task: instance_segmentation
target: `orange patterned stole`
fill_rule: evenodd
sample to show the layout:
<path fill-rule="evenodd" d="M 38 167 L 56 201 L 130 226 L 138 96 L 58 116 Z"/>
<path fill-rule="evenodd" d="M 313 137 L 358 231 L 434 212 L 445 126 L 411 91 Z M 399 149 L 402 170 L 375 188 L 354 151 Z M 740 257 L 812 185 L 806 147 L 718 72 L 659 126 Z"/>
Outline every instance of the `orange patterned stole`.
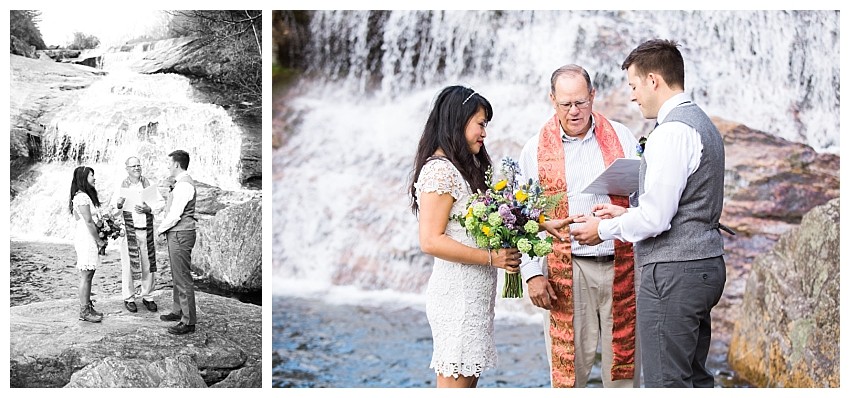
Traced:
<path fill-rule="evenodd" d="M 548 279 L 558 297 L 550 312 L 550 335 L 552 343 L 552 375 L 553 387 L 575 387 L 575 352 L 573 320 L 572 272 L 571 241 L 563 242 L 553 241 L 554 252 L 548 255 Z M 611 372 L 612 380 L 631 379 L 634 375 L 635 345 L 635 320 L 636 312 L 634 278 L 634 259 L 631 243 L 615 241 L 614 279 L 613 284 L 613 360 Z M 566 166 L 560 124 L 555 115 L 540 131 L 538 147 L 538 175 L 547 195 L 553 195 L 567 191 L 566 176 Z M 603 156 L 605 167 L 609 166 L 615 159 L 625 157 L 621 144 L 613 127 L 601 114 L 594 112 L 595 124 L 594 134 Z M 566 193 L 551 215 L 555 219 L 567 218 L 569 214 L 568 199 Z M 611 203 L 628 208 L 628 197 L 611 195 Z"/>

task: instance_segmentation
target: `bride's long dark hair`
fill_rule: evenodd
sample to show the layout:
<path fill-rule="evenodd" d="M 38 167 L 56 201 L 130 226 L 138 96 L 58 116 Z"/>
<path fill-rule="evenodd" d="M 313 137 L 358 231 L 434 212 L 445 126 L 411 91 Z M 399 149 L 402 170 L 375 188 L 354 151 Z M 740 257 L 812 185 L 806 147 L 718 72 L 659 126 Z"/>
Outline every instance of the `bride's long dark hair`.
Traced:
<path fill-rule="evenodd" d="M 459 86 L 450 86 L 443 89 L 437 97 L 427 120 L 415 154 L 414 168 L 409 190 L 412 199 L 411 208 L 414 214 L 418 214 L 419 207 L 416 198 L 416 189 L 413 185 L 418 179 L 422 169 L 426 162 L 438 148 L 442 149 L 446 156 L 460 172 L 464 179 L 470 186 L 473 192 L 486 189 L 485 178 L 485 172 L 492 163 L 484 145 L 477 154 L 473 155 L 470 151 L 465 136 L 465 129 L 468 122 L 479 109 L 483 109 L 488 122 L 492 119 L 493 113 L 492 107 L 488 100 L 470 88 Z"/>
<path fill-rule="evenodd" d="M 88 183 L 87 178 L 90 173 L 94 173 L 94 171 L 91 167 L 79 166 L 74 171 L 72 180 L 68 208 L 72 215 L 73 213 L 73 198 L 77 192 L 82 192 L 88 195 L 95 206 L 100 206 L 100 203 L 96 189 L 92 185 Z"/>

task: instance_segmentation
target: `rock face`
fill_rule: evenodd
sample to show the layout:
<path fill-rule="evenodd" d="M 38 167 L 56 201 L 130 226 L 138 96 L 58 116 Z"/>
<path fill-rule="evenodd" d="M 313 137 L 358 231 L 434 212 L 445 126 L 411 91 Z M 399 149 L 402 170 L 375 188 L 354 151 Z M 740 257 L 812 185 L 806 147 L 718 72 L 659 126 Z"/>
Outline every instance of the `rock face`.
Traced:
<path fill-rule="evenodd" d="M 772 250 L 756 260 L 748 278 L 740 315 L 736 322 L 727 357 L 731 366 L 745 378 L 756 385 L 767 387 L 839 387 L 839 321 L 840 317 L 839 278 L 840 274 L 839 199 L 836 198 L 821 206 L 815 208 L 803 217 L 800 226 L 783 235 Z"/>
<path fill-rule="evenodd" d="M 235 205 L 217 212 L 213 218 L 199 220 L 198 233 L 195 247 L 192 252 L 192 266 L 194 271 L 205 276 L 215 283 L 231 291 L 246 292 L 259 292 L 262 288 L 262 208 L 261 199 L 257 198 L 242 204 Z"/>
<path fill-rule="evenodd" d="M 213 386 L 260 387 L 262 315 L 261 307 L 242 303 L 236 300 L 195 291 L 199 322 L 195 333 L 181 336 L 169 335 L 164 328 L 174 323 L 159 321 L 159 315 L 170 311 L 171 291 L 157 290 L 153 299 L 160 304 L 160 312 L 152 313 L 139 304 L 139 312 L 134 314 L 124 310 L 120 295 L 100 299 L 94 306 L 105 315 L 102 323 L 94 324 L 77 320 L 79 302 L 75 299 L 54 300 L 12 307 L 10 313 L 10 386 L 15 387 L 194 387 Z"/>
<path fill-rule="evenodd" d="M 53 116 L 63 105 L 76 100 L 81 90 L 87 87 L 105 73 L 88 67 L 27 58 L 12 54 L 10 58 L 10 103 L 10 125 L 11 197 L 28 187 L 34 180 L 30 167 L 40 155 L 41 147 L 41 138 L 45 128 Z"/>
<path fill-rule="evenodd" d="M 17 37 L 11 34 L 10 39 L 10 54 L 17 55 L 29 58 L 39 58 L 35 46 L 30 45 Z"/>

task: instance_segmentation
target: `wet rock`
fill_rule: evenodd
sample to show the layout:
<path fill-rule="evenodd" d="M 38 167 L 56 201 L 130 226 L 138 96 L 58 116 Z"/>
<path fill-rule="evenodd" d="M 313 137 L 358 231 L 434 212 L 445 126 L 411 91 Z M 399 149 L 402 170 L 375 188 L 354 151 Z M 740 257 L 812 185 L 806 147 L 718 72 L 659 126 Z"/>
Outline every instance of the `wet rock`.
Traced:
<path fill-rule="evenodd" d="M 262 206 L 261 199 L 254 199 L 245 203 L 232 206 L 217 212 L 214 217 L 199 221 L 196 245 L 192 253 L 192 269 L 227 290 L 245 292 L 260 291 L 262 287 Z"/>
<path fill-rule="evenodd" d="M 772 250 L 755 260 L 749 275 L 741 309 L 730 344 L 728 359 L 731 366 L 741 375 L 756 385 L 766 387 L 839 387 L 839 381 L 839 259 L 840 253 L 839 230 L 839 199 L 837 198 L 813 209 L 803 217 L 800 226 L 783 235 Z"/>
<path fill-rule="evenodd" d="M 41 136 L 53 115 L 65 104 L 75 101 L 79 93 L 79 89 L 86 88 L 104 72 L 83 66 L 49 62 L 22 57 L 17 55 L 10 55 L 10 92 L 14 94 L 10 96 L 10 156 L 12 161 L 22 158 L 36 159 L 40 156 Z"/>
<path fill-rule="evenodd" d="M 261 362 L 261 307 L 197 291 L 198 323 L 195 333 L 179 336 L 169 335 L 164 328 L 172 324 L 159 321 L 159 315 L 168 312 L 173 299 L 170 291 L 157 290 L 152 296 L 161 308 L 157 313 L 148 312 L 141 305 L 138 314 L 125 311 L 119 294 L 99 298 L 94 307 L 104 313 L 103 323 L 93 324 L 77 320 L 79 304 L 76 298 L 45 301 L 12 307 L 10 311 L 10 385 L 14 387 L 60 387 L 69 384 L 106 386 L 110 383 L 151 383 L 161 386 L 185 383 L 185 387 L 196 386 L 199 376 L 208 387 L 231 378 L 228 384 L 237 384 L 245 380 L 252 387 L 261 387 L 253 371 Z M 167 371 L 178 372 L 173 378 L 156 379 Z M 143 375 L 129 376 L 129 369 L 145 369 Z M 186 374 L 193 364 L 197 377 Z M 244 368 L 253 370 L 235 373 Z M 121 376 L 128 376 L 129 380 L 121 380 Z"/>
<path fill-rule="evenodd" d="M 726 150 L 726 176 L 724 218 L 733 217 L 748 221 L 754 218 L 798 224 L 806 212 L 838 196 L 839 182 L 839 156 L 832 154 L 820 154 L 807 145 L 791 142 L 745 126 L 715 118 L 715 122 L 723 137 Z M 744 232 L 760 230 L 744 223 L 734 225 Z"/>

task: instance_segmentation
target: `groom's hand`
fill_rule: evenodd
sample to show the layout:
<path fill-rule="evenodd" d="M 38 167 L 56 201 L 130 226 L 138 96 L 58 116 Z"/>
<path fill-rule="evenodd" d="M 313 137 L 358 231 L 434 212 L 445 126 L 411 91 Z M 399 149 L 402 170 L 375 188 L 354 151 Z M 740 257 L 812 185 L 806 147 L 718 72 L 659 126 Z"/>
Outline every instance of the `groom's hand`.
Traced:
<path fill-rule="evenodd" d="M 539 275 L 528 280 L 527 283 L 529 294 L 533 304 L 538 307 L 548 310 L 552 309 L 552 304 L 557 298 L 554 290 L 546 277 Z"/>
<path fill-rule="evenodd" d="M 579 223 L 584 223 L 584 226 L 578 228 L 574 228 L 571 233 L 573 237 L 582 245 L 591 245 L 591 246 L 600 244 L 602 241 L 598 234 L 598 229 L 600 218 L 589 216 L 583 216 L 575 219 L 574 222 Z"/>
<path fill-rule="evenodd" d="M 602 219 L 608 219 L 618 217 L 627 212 L 627 209 L 623 207 L 611 204 L 596 204 L 592 207 L 592 211 L 591 215 L 598 217 Z"/>

